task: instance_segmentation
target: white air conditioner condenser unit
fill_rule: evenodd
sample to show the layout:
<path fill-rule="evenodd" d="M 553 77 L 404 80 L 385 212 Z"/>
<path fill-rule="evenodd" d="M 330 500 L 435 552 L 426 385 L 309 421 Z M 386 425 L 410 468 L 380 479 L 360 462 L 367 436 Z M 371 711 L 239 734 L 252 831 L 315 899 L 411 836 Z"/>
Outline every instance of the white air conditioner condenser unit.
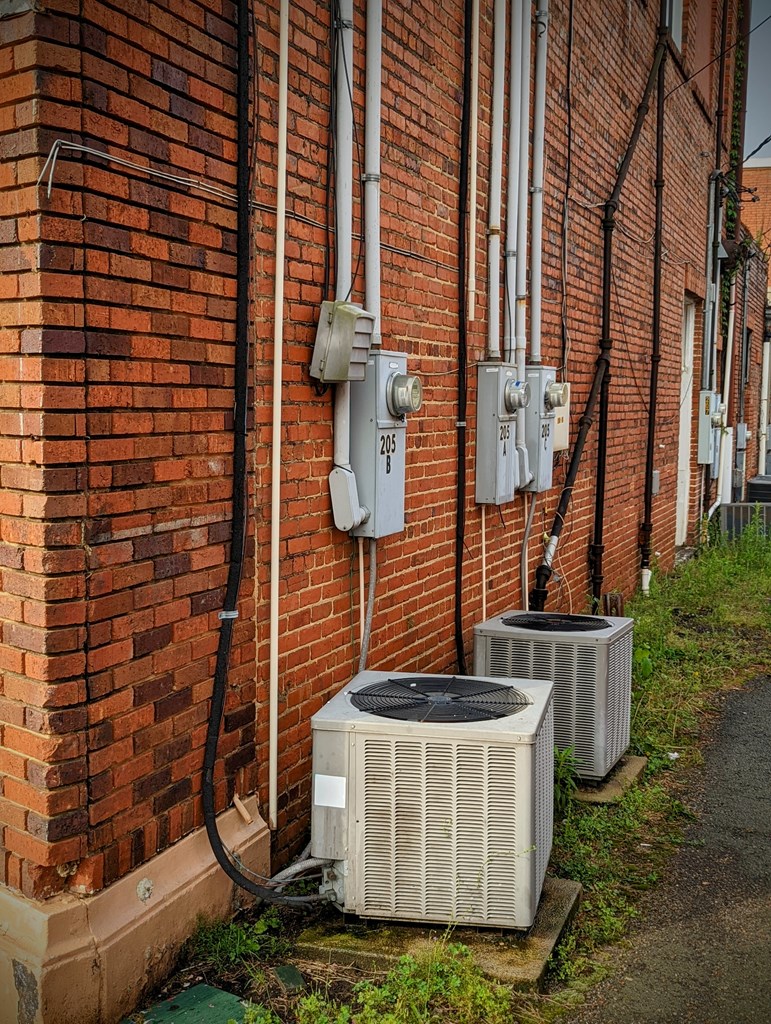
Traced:
<path fill-rule="evenodd" d="M 363 917 L 526 929 L 533 923 L 551 850 L 553 808 L 553 727 L 550 682 L 363 671 L 313 716 L 312 856 L 335 862 L 325 873 L 322 886 L 340 909 Z"/>
<path fill-rule="evenodd" d="M 554 682 L 554 722 L 555 744 L 560 749 L 573 748 L 579 778 L 594 781 L 604 779 L 628 748 L 630 731 L 633 620 L 628 618 L 513 611 L 476 625 L 474 641 L 474 672 L 492 677 L 548 678 Z"/>

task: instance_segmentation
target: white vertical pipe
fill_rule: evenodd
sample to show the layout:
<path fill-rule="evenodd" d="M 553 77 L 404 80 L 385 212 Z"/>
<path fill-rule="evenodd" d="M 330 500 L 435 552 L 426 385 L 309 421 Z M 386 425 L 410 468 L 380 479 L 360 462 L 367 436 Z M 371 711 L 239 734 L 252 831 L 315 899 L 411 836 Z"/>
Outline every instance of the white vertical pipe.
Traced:
<path fill-rule="evenodd" d="M 515 328 L 516 348 L 524 354 L 526 343 L 527 260 L 528 190 L 530 99 L 531 29 L 531 0 L 523 0 L 522 5 L 521 38 L 520 116 L 519 181 L 517 218 Z"/>
<path fill-rule="evenodd" d="M 486 504 L 481 504 L 481 559 L 482 581 L 482 607 L 481 612 L 483 623 L 487 618 L 487 562 L 486 539 Z"/>
<path fill-rule="evenodd" d="M 480 21 L 480 0 L 473 0 L 472 9 L 472 21 L 470 107 L 469 176 L 468 268 L 467 277 L 467 318 L 469 322 L 475 320 L 476 274 L 476 233 L 477 197 L 478 128 L 479 57 L 480 41 L 479 25 Z"/>
<path fill-rule="evenodd" d="M 366 49 L 366 94 L 364 170 L 365 308 L 375 316 L 372 344 L 378 346 L 381 342 L 380 195 L 381 90 L 382 68 L 382 0 L 367 0 Z"/>
<path fill-rule="evenodd" d="M 353 117 L 352 102 L 353 80 L 353 0 L 339 0 L 337 5 L 339 13 L 337 59 L 335 160 L 335 209 L 336 300 L 349 299 L 352 287 L 353 156 Z M 336 384 L 334 415 L 334 462 L 336 466 L 350 470 L 350 382 Z"/>
<path fill-rule="evenodd" d="M 520 112 L 520 72 L 522 57 L 522 0 L 512 0 L 510 16 L 509 108 L 508 178 L 507 183 L 506 218 L 504 335 L 504 361 L 514 362 L 514 310 L 516 298 L 517 222 L 517 213 L 519 190 Z M 524 380 L 525 366 L 523 349 L 521 363 L 517 362 L 517 377 Z M 524 410 L 519 410 L 517 420 L 519 433 L 520 423 L 524 425 Z"/>
<path fill-rule="evenodd" d="M 491 128 L 491 144 L 488 219 L 488 324 L 487 359 L 499 359 L 501 354 L 500 325 L 500 268 L 502 181 L 506 48 L 506 0 L 495 0 L 493 38 L 493 70 Z"/>
<path fill-rule="evenodd" d="M 766 450 L 768 434 L 769 400 L 769 388 L 771 381 L 771 339 L 765 338 L 763 346 L 760 412 L 760 426 L 758 448 L 758 466 L 757 471 L 758 475 L 765 475 L 766 457 Z"/>
<path fill-rule="evenodd" d="M 719 445 L 717 494 L 716 499 L 707 514 L 708 521 L 723 501 L 723 493 L 725 485 L 725 472 L 727 463 L 730 464 L 730 459 L 725 459 L 725 440 L 729 438 L 726 429 L 727 412 L 731 391 L 735 320 L 736 280 L 735 274 L 731 280 L 729 294 L 729 310 L 727 332 L 725 369 L 723 382 L 721 428 Z"/>
<path fill-rule="evenodd" d="M 365 625 L 365 583 L 364 560 L 364 538 L 360 535 L 358 539 L 359 592 L 359 617 L 360 639 L 360 645 L 363 640 Z"/>
<path fill-rule="evenodd" d="M 530 327 L 531 363 L 541 363 L 542 281 L 543 208 L 544 158 L 547 48 L 548 44 L 548 0 L 538 0 L 538 8 L 536 16 L 536 40 L 533 127 L 531 260 L 531 323 Z"/>
<path fill-rule="evenodd" d="M 381 345 L 380 183 L 381 105 L 382 61 L 382 0 L 367 0 L 366 47 L 366 84 L 364 177 L 365 303 L 367 310 L 375 316 L 372 345 Z M 361 636 L 359 672 L 366 668 L 377 580 L 377 540 L 371 538 L 369 548 L 369 590 L 366 615 L 364 609 L 363 538 L 359 538 L 359 553 L 361 574 Z"/>
<path fill-rule="evenodd" d="M 279 607 L 279 579 L 281 436 L 282 406 L 284 278 L 286 211 L 287 118 L 289 0 L 281 0 L 279 16 L 279 88 L 277 164 L 276 251 L 275 256 L 272 419 L 271 464 L 270 608 L 269 651 L 269 827 L 274 830 L 277 826 L 278 705 Z"/>

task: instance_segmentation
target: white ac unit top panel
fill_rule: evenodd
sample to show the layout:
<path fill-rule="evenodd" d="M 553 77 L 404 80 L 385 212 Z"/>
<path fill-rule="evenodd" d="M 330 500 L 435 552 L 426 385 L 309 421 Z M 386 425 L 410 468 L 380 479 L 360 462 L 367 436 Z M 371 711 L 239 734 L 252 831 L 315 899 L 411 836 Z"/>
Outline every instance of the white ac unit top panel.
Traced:
<path fill-rule="evenodd" d="M 311 727 L 384 736 L 393 735 L 404 737 L 415 735 L 425 738 L 434 734 L 443 740 L 468 740 L 473 737 L 474 742 L 499 742 L 504 738 L 507 743 L 535 743 L 539 729 L 547 711 L 549 696 L 553 688 L 553 682 L 542 680 L 508 679 L 474 676 L 475 681 L 485 681 L 498 686 L 503 683 L 521 691 L 534 701 L 513 715 L 487 721 L 461 722 L 414 722 L 385 718 L 356 708 L 350 698 L 351 693 L 371 684 L 387 679 L 433 679 L 446 682 L 449 676 L 436 674 L 395 672 L 364 672 L 359 674 L 311 718 Z"/>
<path fill-rule="evenodd" d="M 489 619 L 482 623 L 475 625 L 475 635 L 489 633 L 498 636 L 503 632 L 511 636 L 521 635 L 535 641 L 541 639 L 545 641 L 555 640 L 564 641 L 568 636 L 571 644 L 591 646 L 602 646 L 631 630 L 635 621 L 627 617 L 598 616 L 597 618 L 606 621 L 609 625 L 600 629 L 585 631 L 568 629 L 541 631 L 505 623 L 503 621 L 515 615 L 527 615 L 532 618 L 542 615 L 546 617 L 552 613 L 509 611 Z"/>

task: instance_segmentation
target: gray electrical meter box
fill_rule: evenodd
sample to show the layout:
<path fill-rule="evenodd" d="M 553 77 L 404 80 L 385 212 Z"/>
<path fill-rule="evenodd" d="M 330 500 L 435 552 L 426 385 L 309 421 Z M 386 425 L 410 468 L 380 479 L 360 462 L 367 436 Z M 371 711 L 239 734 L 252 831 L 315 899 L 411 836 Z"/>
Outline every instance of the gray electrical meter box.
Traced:
<path fill-rule="evenodd" d="M 352 531 L 355 536 L 378 538 L 403 531 L 404 524 L 407 412 L 418 411 L 422 401 L 422 388 L 417 378 L 406 376 L 406 355 L 373 348 L 369 354 L 365 381 L 351 384 L 351 466 L 356 478 L 361 505 L 371 511 L 368 520 Z"/>
<path fill-rule="evenodd" d="M 697 459 L 699 464 L 713 464 L 716 457 L 715 451 L 716 443 L 719 439 L 718 429 L 721 425 L 721 404 L 720 395 L 710 391 L 702 390 L 699 395 L 698 434 Z"/>
<path fill-rule="evenodd" d="M 478 365 L 477 413 L 476 422 L 476 470 L 475 499 L 478 504 L 502 504 L 512 500 L 519 485 L 519 463 L 516 445 L 516 429 L 517 409 L 526 405 L 528 392 L 517 379 L 516 369 L 512 364 L 497 362 L 483 362 Z"/>
<path fill-rule="evenodd" d="M 530 393 L 530 401 L 525 412 L 525 439 L 532 478 L 524 489 L 533 492 L 541 492 L 551 489 L 552 479 L 555 421 L 555 409 L 565 406 L 569 397 L 568 384 L 556 382 L 556 368 L 538 365 L 526 367 L 526 379 Z"/>

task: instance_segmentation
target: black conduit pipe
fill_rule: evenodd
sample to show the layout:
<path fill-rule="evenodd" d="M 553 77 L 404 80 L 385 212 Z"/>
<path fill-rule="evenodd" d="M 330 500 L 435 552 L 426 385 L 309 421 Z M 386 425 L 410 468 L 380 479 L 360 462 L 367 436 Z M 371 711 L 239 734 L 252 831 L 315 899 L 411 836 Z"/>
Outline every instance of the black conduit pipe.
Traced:
<path fill-rule="evenodd" d="M 249 0 L 238 0 L 237 51 L 237 294 L 234 389 L 232 534 L 226 591 L 221 622 L 204 756 L 202 794 L 204 820 L 210 845 L 217 861 L 231 880 L 250 893 L 268 902 L 303 906 L 322 897 L 287 897 L 256 883 L 241 872 L 233 862 L 219 835 L 216 822 L 214 772 L 217 759 L 218 740 L 224 709 L 233 632 L 237 616 L 238 595 L 243 571 L 247 528 L 246 511 L 247 462 L 246 457 L 249 341 L 248 330 L 250 253 L 249 216 Z"/>
<path fill-rule="evenodd" d="M 655 212 L 652 312 L 652 344 L 645 473 L 644 484 L 644 511 L 638 539 L 641 556 L 641 569 L 646 570 L 650 568 L 652 551 L 653 470 L 659 372 L 661 359 L 661 300 L 662 266 L 663 202 L 665 184 L 664 171 L 664 111 L 666 56 L 666 49 L 658 68 L 657 87 L 656 133 Z M 659 38 L 666 40 L 669 29 L 666 23 L 666 0 L 660 4 Z"/>
<path fill-rule="evenodd" d="M 468 213 L 469 148 L 470 138 L 472 2 L 465 0 L 464 11 L 463 83 L 461 123 L 459 184 L 458 249 L 459 303 L 458 374 L 457 461 L 456 506 L 455 591 L 455 641 L 458 672 L 465 675 L 467 671 L 464 645 L 462 603 L 463 563 L 465 548 L 466 457 L 467 361 L 467 322 L 466 277 L 468 257 L 466 236 Z"/>
<path fill-rule="evenodd" d="M 548 596 L 547 585 L 553 573 L 552 561 L 566 517 L 587 437 L 593 421 L 598 398 L 600 403 L 594 539 L 589 553 L 593 572 L 593 610 L 598 610 L 602 584 L 603 522 L 607 452 L 607 435 L 610 355 L 612 347 L 611 322 L 612 241 L 620 195 L 638 142 L 666 47 L 666 38 L 659 37 L 651 68 L 626 151 L 619 167 L 613 191 L 604 206 L 602 223 L 603 235 L 603 277 L 600 352 L 597 360 L 595 374 L 579 428 L 568 471 L 552 526 L 550 538 L 545 554 L 536 571 L 535 584 L 529 596 L 530 610 L 543 610 Z"/>

